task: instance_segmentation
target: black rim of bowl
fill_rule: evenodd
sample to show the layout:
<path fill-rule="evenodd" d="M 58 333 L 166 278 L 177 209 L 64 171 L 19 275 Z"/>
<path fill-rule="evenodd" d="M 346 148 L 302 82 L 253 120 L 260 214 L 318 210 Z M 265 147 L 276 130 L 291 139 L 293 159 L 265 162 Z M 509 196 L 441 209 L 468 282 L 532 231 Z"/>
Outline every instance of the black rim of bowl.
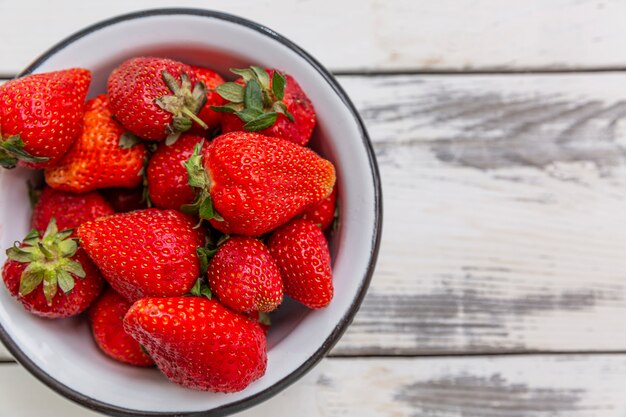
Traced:
<path fill-rule="evenodd" d="M 220 19 L 250 28 L 281 43 L 295 52 L 317 70 L 340 98 L 351 113 L 360 130 L 363 143 L 368 155 L 375 190 L 375 229 L 372 236 L 372 248 L 368 268 L 362 279 L 359 290 L 348 311 L 341 319 L 331 333 L 317 351 L 296 369 L 273 385 L 260 392 L 243 399 L 207 411 L 191 412 L 146 412 L 118 407 L 86 396 L 62 384 L 34 364 L 19 348 L 0 324 L 0 338 L 10 352 L 28 371 L 55 391 L 75 402 L 88 408 L 116 416 L 213 416 L 224 415 L 243 410 L 270 398 L 296 381 L 314 367 L 336 343 L 352 321 L 362 302 L 372 277 L 378 255 L 382 225 L 382 196 L 380 176 L 372 145 L 362 120 L 350 99 L 331 73 L 327 70 L 314 58 L 294 43 L 265 26 L 243 18 L 225 13 L 210 10 L 187 8 L 166 8 L 141 11 L 122 15 L 108 19 L 87 27 L 63 40 L 44 53 L 22 72 L 18 76 L 30 74 L 51 56 L 75 41 L 100 29 L 125 21 L 161 15 L 188 15 Z"/>

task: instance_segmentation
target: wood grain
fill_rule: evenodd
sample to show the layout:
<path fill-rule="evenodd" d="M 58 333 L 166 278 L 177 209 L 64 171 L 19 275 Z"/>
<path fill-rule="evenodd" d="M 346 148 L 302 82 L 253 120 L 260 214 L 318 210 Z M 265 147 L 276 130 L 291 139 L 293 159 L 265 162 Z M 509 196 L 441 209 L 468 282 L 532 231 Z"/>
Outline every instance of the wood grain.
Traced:
<path fill-rule="evenodd" d="M 625 110 L 619 88 L 626 80 L 626 74 L 554 75 L 341 77 L 342 83 L 363 115 L 374 143 L 383 179 L 385 219 L 380 257 L 372 286 L 356 319 L 332 354 L 337 355 L 423 354 L 528 351 L 624 350 L 626 346 L 626 256 L 626 227 L 623 220 L 626 207 L 626 170 L 624 166 Z"/>
<path fill-rule="evenodd" d="M 331 1 L 247 0 L 208 3 L 198 0 L 181 0 L 176 2 L 175 7 L 211 8 L 235 14 L 260 22 L 295 41 L 333 70 L 350 71 L 386 71 L 411 70 L 430 71 L 583 69 L 614 67 L 626 67 L 626 60 L 622 53 L 626 31 L 622 22 L 626 12 L 626 3 L 619 0 L 546 0 L 539 2 L 520 2 L 513 0 L 442 0 L 434 1 L 392 0 Z M 66 0 L 60 13 L 59 3 L 34 0 L 23 0 L 18 2 L 0 1 L 0 13 L 4 22 L 0 29 L 0 57 L 0 74 L 16 73 L 54 43 L 86 26 L 115 15 L 148 8 L 172 7 L 173 2 L 165 0 L 111 0 L 104 2 L 85 2 Z"/>
<path fill-rule="evenodd" d="M 592 357 L 574 356 L 547 356 L 483 358 L 447 358 L 325 359 L 313 371 L 272 399 L 256 407 L 237 414 L 238 417 L 291 417 L 296 409 L 301 417 L 341 416 L 438 417 L 615 417 L 623 415 L 626 405 L 623 388 L 626 384 L 626 355 L 605 355 Z M 14 417 L 50 415 L 50 410 L 54 410 L 54 415 L 72 417 L 96 415 L 56 395 L 17 365 L 1 365 L 0 370 L 0 392 L 1 414 Z"/>
<path fill-rule="evenodd" d="M 625 108 L 619 86 L 626 84 L 626 73 L 577 75 L 425 76 L 345 77 L 339 78 L 363 115 L 372 137 L 380 165 L 384 189 L 385 221 L 380 258 L 370 291 L 350 329 L 334 349 L 331 355 L 412 355 L 454 353 L 490 353 L 536 351 L 626 351 L 626 258 L 623 253 L 626 243 L 626 169 L 623 165 L 626 127 Z"/>

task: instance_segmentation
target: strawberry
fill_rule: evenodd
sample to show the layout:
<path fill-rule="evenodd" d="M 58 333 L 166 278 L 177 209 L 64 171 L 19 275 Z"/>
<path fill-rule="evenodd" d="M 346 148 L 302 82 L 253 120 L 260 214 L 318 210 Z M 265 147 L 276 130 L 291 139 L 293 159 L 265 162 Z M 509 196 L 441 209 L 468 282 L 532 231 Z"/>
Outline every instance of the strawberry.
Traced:
<path fill-rule="evenodd" d="M 99 272 L 82 249 L 77 247 L 76 241 L 70 237 L 72 230 L 58 231 L 56 223 L 52 218 L 43 236 L 33 229 L 22 242 L 6 251 L 8 258 L 3 267 L 2 274 L 3 280 L 11 295 L 19 300 L 27 310 L 36 315 L 48 318 L 62 318 L 76 315 L 86 310 L 102 289 L 104 282 Z M 62 291 L 58 291 L 59 286 Z"/>
<path fill-rule="evenodd" d="M 152 360 L 143 350 L 138 342 L 125 332 L 123 322 L 124 316 L 130 308 L 131 304 L 109 287 L 99 299 L 95 301 L 89 311 L 89 315 L 91 323 L 92 333 L 96 342 L 103 352 L 110 357 L 121 362 L 137 366 L 150 366 L 154 364 Z"/>
<path fill-rule="evenodd" d="M 299 85 L 293 77 L 281 74 L 280 71 L 253 66 L 246 69 L 231 69 L 232 72 L 242 77 L 236 82 L 230 82 L 217 86 L 216 91 L 229 103 L 220 107 L 214 105 L 213 109 L 224 113 L 221 121 L 222 133 L 245 130 L 259 133 L 269 136 L 282 138 L 303 146 L 307 144 L 312 134 L 316 121 L 315 111 L 311 102 Z"/>
<path fill-rule="evenodd" d="M 207 275 L 210 288 L 223 304 L 235 311 L 242 312 L 256 311 L 267 312 L 275 310 L 282 301 L 283 287 L 280 272 L 267 247 L 259 240 L 248 237 L 232 237 L 219 248 L 209 263 Z"/>
<path fill-rule="evenodd" d="M 171 210 L 146 209 L 125 213 L 115 214 L 82 224 L 78 230 L 81 245 L 101 271 L 104 277 L 116 291 L 130 301 L 151 296 L 164 297 L 182 295 L 189 292 L 199 275 L 199 261 L 196 248 L 204 245 L 204 232 L 194 228 L 195 223 L 194 219 L 179 212 Z"/>
<path fill-rule="evenodd" d="M 329 196 L 322 200 L 307 207 L 302 213 L 301 218 L 311 221 L 319 226 L 323 230 L 327 229 L 332 223 L 335 217 L 337 189 L 335 185 L 332 192 Z"/>
<path fill-rule="evenodd" d="M 83 127 L 78 137 L 65 156 L 53 167 L 46 169 L 45 174 L 46 181 L 51 187 L 62 190 L 81 193 L 107 187 L 135 187 L 142 183 L 141 172 L 147 157 L 147 151 L 145 145 L 136 141 L 120 141 L 126 130 L 113 119 L 106 95 L 101 95 L 88 101 L 83 119 Z"/>
<path fill-rule="evenodd" d="M 150 199 L 154 205 L 160 208 L 180 210 L 181 206 L 193 202 L 196 194 L 193 188 L 189 185 L 187 172 L 184 163 L 193 155 L 195 145 L 201 143 L 205 140 L 201 137 L 188 134 L 184 134 L 172 145 L 161 143 L 149 161 L 147 172 L 148 191 Z"/>
<path fill-rule="evenodd" d="M 211 106 L 222 106 L 225 102 L 223 98 L 215 91 L 216 87 L 224 83 L 224 79 L 217 73 L 207 68 L 192 66 L 192 69 L 198 79 L 204 83 L 207 94 L 207 102 L 197 115 L 208 126 L 208 130 L 212 131 L 220 126 L 221 118 L 220 114 L 212 109 Z M 191 133 L 204 136 L 207 133 L 197 124 L 192 126 Z"/>
<path fill-rule="evenodd" d="M 335 171 L 333 165 L 310 150 L 285 140 L 246 132 L 232 132 L 218 137 L 202 150 L 203 159 L 200 155 L 200 147 L 196 146 L 194 154 L 187 163 L 190 185 L 200 188 L 196 202 L 185 210 L 197 212 L 201 218 L 208 219 L 215 228 L 225 233 L 252 236 L 259 236 L 283 224 L 300 212 L 307 206 L 323 199 L 330 194 L 335 182 Z"/>
<path fill-rule="evenodd" d="M 55 190 L 49 187 L 45 187 L 41 193 L 38 202 L 34 205 L 31 221 L 31 227 L 41 233 L 45 231 L 49 224 L 52 218 L 56 219 L 57 227 L 61 230 L 78 228 L 82 223 L 96 219 L 114 213 L 113 209 L 105 199 L 97 192 L 92 192 L 84 194 L 76 194 Z"/>
<path fill-rule="evenodd" d="M 127 212 L 147 208 L 146 200 L 144 197 L 144 186 L 132 188 L 119 188 L 119 187 L 103 189 L 101 192 L 116 212 Z"/>
<path fill-rule="evenodd" d="M 91 73 L 86 69 L 75 68 L 66 70 L 31 75 L 9 81 L 0 86 L 0 165 L 6 168 L 14 168 L 19 161 L 19 165 L 38 169 L 53 166 L 65 153 L 75 140 L 81 125 L 85 99 L 91 79 Z"/>
<path fill-rule="evenodd" d="M 203 108 L 207 98 L 204 84 L 198 81 L 193 69 L 189 66 L 180 62 L 168 59 L 149 57 L 136 57 L 124 62 L 112 72 L 108 80 L 108 90 L 111 107 L 116 118 L 124 127 L 139 137 L 150 140 L 162 140 L 167 137 L 170 142 L 175 141 L 180 134 L 190 129 L 194 121 L 206 129 L 207 125 L 195 115 Z"/>
<path fill-rule="evenodd" d="M 308 307 L 316 309 L 326 307 L 333 297 L 333 290 L 331 261 L 327 243 L 321 229 L 309 220 L 298 219 L 291 221 L 274 232 L 270 238 L 268 245 L 271 253 L 280 269 L 286 294 Z"/>
<path fill-rule="evenodd" d="M 160 370 L 173 382 L 192 389 L 219 392 L 234 392 L 241 391 L 251 383 L 264 375 L 267 366 L 266 341 L 263 331 L 259 325 L 241 314 L 232 312 L 216 301 L 205 297 L 190 297 L 158 298 L 146 298 L 135 302 L 126 315 L 124 321 L 125 330 L 144 346 Z"/>

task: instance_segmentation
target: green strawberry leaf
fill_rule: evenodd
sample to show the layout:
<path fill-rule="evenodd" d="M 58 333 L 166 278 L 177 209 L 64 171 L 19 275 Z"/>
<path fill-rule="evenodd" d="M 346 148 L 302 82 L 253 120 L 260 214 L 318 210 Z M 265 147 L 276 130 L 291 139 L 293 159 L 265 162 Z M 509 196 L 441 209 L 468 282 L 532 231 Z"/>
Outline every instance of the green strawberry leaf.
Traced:
<path fill-rule="evenodd" d="M 43 287 L 44 295 L 49 306 L 52 304 L 53 299 L 57 292 L 58 285 L 57 274 L 55 270 L 47 269 L 44 272 Z"/>
<path fill-rule="evenodd" d="M 63 270 L 83 280 L 86 276 L 86 272 L 84 270 L 83 266 L 79 262 L 75 261 L 68 260 L 67 264 L 62 267 Z"/>
<path fill-rule="evenodd" d="M 202 220 L 206 220 L 215 219 L 219 221 L 223 221 L 223 219 L 213 208 L 211 197 L 209 192 L 210 186 L 210 179 L 203 167 L 201 154 L 203 141 L 194 147 L 194 152 L 184 164 L 188 174 L 188 184 L 192 187 L 200 190 L 197 194 L 196 198 L 192 204 L 184 204 L 180 209 L 185 213 L 200 216 L 200 221 L 196 227 L 200 226 Z"/>
<path fill-rule="evenodd" d="M 56 222 L 56 218 L 52 217 L 49 222 L 43 236 L 43 239 L 56 235 L 58 232 L 58 228 Z"/>
<path fill-rule="evenodd" d="M 235 113 L 239 111 L 243 110 L 244 107 L 242 103 L 229 103 L 223 106 L 210 106 L 211 109 L 216 112 L 221 113 Z"/>
<path fill-rule="evenodd" d="M 129 149 L 141 143 L 141 139 L 130 131 L 127 131 L 120 136 L 119 141 L 119 147 L 123 149 Z"/>
<path fill-rule="evenodd" d="M 6 140 L 0 141 L 0 166 L 10 169 L 15 167 L 18 159 L 24 161 L 34 163 L 45 162 L 50 159 L 46 157 L 36 157 L 24 150 L 24 143 L 19 135 L 9 136 Z"/>
<path fill-rule="evenodd" d="M 272 91 L 277 100 L 281 101 L 284 97 L 284 92 L 286 84 L 286 79 L 279 71 L 275 70 L 272 77 Z"/>
<path fill-rule="evenodd" d="M 56 271 L 57 275 L 57 279 L 58 285 L 62 290 L 66 295 L 74 288 L 75 282 L 73 277 L 67 272 L 63 270 Z"/>
<path fill-rule="evenodd" d="M 271 319 L 269 314 L 264 312 L 259 312 L 258 315 L 258 322 L 266 326 L 270 326 L 271 324 Z"/>
<path fill-rule="evenodd" d="M 39 250 L 44 256 L 46 260 L 51 260 L 54 258 L 54 254 L 42 243 L 44 242 L 37 242 L 37 246 Z"/>
<path fill-rule="evenodd" d="M 259 131 L 270 127 L 276 122 L 277 118 L 277 112 L 269 112 L 271 113 L 266 113 L 248 122 L 244 125 L 244 129 L 248 131 L 253 132 Z"/>
<path fill-rule="evenodd" d="M 263 89 L 269 89 L 270 87 L 270 79 L 268 74 L 262 67 L 256 66 L 251 66 L 250 68 L 255 74 L 260 84 Z"/>
<path fill-rule="evenodd" d="M 212 293 L 210 289 L 207 284 L 206 284 L 202 278 L 198 278 L 194 284 L 194 285 L 190 291 L 190 294 L 197 297 L 203 297 L 203 296 L 209 299 L 213 298 L 212 297 Z"/>
<path fill-rule="evenodd" d="M 233 103 L 242 103 L 244 100 L 244 95 L 245 89 L 242 85 L 232 82 L 227 82 L 216 87 L 215 90 L 221 97 Z"/>
<path fill-rule="evenodd" d="M 60 242 L 59 241 L 58 247 L 62 256 L 65 257 L 71 257 L 76 253 L 78 246 L 76 240 L 72 239 L 67 239 Z M 70 233 L 71 235 L 71 230 Z"/>
<path fill-rule="evenodd" d="M 295 122 L 293 115 L 287 110 L 287 106 L 282 102 L 278 101 L 280 102 L 275 102 L 272 107 L 272 108 L 275 112 L 280 113 L 286 116 L 291 122 Z"/>
<path fill-rule="evenodd" d="M 37 288 L 41 284 L 44 279 L 45 271 L 39 264 L 35 263 L 31 263 L 26 267 L 21 276 L 19 292 L 20 296 L 25 296 L 29 294 Z"/>
<path fill-rule="evenodd" d="M 170 133 L 166 138 L 165 143 L 166 146 L 171 146 L 177 142 L 180 137 L 182 133 L 180 132 Z M 140 174 L 143 175 L 143 174 L 144 173 Z"/>
<path fill-rule="evenodd" d="M 17 241 L 14 246 L 6 250 L 6 254 L 8 258 L 12 260 L 17 262 L 24 263 L 30 262 L 34 260 L 33 251 L 28 247 L 20 248 Z"/>
<path fill-rule="evenodd" d="M 201 203 L 199 207 L 198 214 L 199 218 L 208 220 L 210 219 L 214 219 L 218 221 L 223 221 L 223 218 L 215 211 L 213 207 L 212 200 L 209 195 L 209 198 L 205 198 Z"/>
<path fill-rule="evenodd" d="M 252 69 L 248 68 L 239 69 L 237 68 L 231 68 L 230 71 L 235 74 L 240 76 L 244 79 L 245 83 L 249 82 L 251 79 L 255 79 L 256 78 L 256 74 L 255 73 Z"/>
<path fill-rule="evenodd" d="M 206 104 L 208 99 L 207 95 L 208 91 L 205 84 L 201 81 L 196 83 L 196 84 L 192 92 L 192 98 L 191 103 L 194 105 L 190 108 L 194 114 L 198 114 Z"/>
<path fill-rule="evenodd" d="M 244 104 L 246 109 L 255 109 L 253 110 L 263 111 L 263 96 L 260 85 L 255 79 L 248 81 L 245 89 Z"/>
<path fill-rule="evenodd" d="M 256 109 L 249 109 L 247 108 L 235 114 L 242 120 L 242 121 L 247 122 L 251 121 L 262 115 L 264 113 L 260 110 Z"/>
<path fill-rule="evenodd" d="M 216 246 L 220 247 L 221 246 L 230 239 L 231 236 L 228 234 L 222 234 L 218 240 L 216 244 Z"/>
<path fill-rule="evenodd" d="M 200 264 L 200 270 L 201 276 L 205 275 L 208 269 L 208 265 L 209 261 L 214 255 L 217 251 L 217 249 L 211 249 L 203 247 L 196 248 L 196 252 L 199 258 Z"/>
<path fill-rule="evenodd" d="M 33 229 L 29 231 L 29 232 L 24 239 L 23 242 L 31 246 L 35 245 L 38 240 L 40 236 L 39 232 L 37 230 Z"/>
<path fill-rule="evenodd" d="M 57 235 L 58 239 L 62 240 L 66 239 L 72 235 L 74 230 L 72 229 L 66 229 L 62 231 L 60 231 Z"/>
<path fill-rule="evenodd" d="M 208 126 L 197 116 L 197 112 L 200 111 L 206 102 L 206 92 L 203 83 L 196 83 L 192 92 L 192 84 L 188 75 L 184 73 L 180 75 L 181 80 L 179 84 L 175 77 L 166 71 L 162 71 L 162 77 L 164 82 L 173 94 L 169 95 L 165 95 L 154 99 L 154 103 L 163 110 L 170 113 L 173 117 L 172 122 L 167 128 L 169 134 L 180 133 L 184 132 L 191 128 L 193 121 L 203 128 L 208 130 Z"/>
<path fill-rule="evenodd" d="M 191 156 L 184 164 L 188 174 L 188 183 L 191 187 L 198 188 L 203 188 L 207 186 L 207 179 L 206 174 L 202 165 L 202 156 L 201 154 L 204 141 L 202 141 L 194 146 L 194 150 Z"/>
<path fill-rule="evenodd" d="M 21 274 L 19 294 L 23 296 L 27 295 L 36 289 L 43 281 L 43 290 L 46 301 L 50 306 L 59 286 L 66 293 L 70 292 L 75 286 L 74 276 L 82 279 L 86 277 L 86 273 L 81 264 L 71 259 L 77 251 L 77 239 L 71 237 L 72 233 L 71 229 L 59 231 L 55 219 L 52 217 L 42 238 L 37 231 L 32 230 L 21 243 L 16 242 L 14 246 L 6 251 L 8 259 L 27 264 Z"/>

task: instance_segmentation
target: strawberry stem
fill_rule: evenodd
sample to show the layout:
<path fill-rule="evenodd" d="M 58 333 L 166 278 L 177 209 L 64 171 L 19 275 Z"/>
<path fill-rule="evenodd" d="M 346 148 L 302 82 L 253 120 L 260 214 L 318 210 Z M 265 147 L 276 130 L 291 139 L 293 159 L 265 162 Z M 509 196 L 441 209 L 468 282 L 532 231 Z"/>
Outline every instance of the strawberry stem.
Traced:
<path fill-rule="evenodd" d="M 187 108 L 185 107 L 180 111 L 201 126 L 202 128 L 207 129 L 208 129 L 208 125 L 201 120 L 197 115 L 192 112 Z"/>
<path fill-rule="evenodd" d="M 203 128 L 208 130 L 208 126 L 196 115 L 205 106 L 207 99 L 206 86 L 201 82 L 197 82 L 193 88 L 191 80 L 187 74 L 181 73 L 180 82 L 167 71 L 163 71 L 161 75 L 165 84 L 173 94 L 163 96 L 159 98 L 155 99 L 155 103 L 162 109 L 172 114 L 173 118 L 171 123 L 167 128 L 167 132 L 171 137 L 169 142 L 174 142 L 177 134 L 187 131 L 192 127 L 194 121 Z"/>

